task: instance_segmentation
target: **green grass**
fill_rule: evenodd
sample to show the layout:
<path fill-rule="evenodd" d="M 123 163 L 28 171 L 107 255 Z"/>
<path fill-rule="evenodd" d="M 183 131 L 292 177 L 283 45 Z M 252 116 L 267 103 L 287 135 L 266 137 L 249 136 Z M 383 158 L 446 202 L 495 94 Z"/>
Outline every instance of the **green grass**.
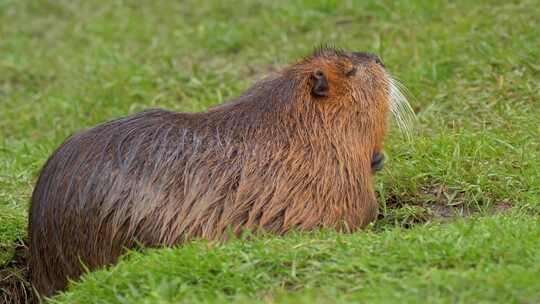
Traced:
<path fill-rule="evenodd" d="M 225 4 L 220 1 L 28 1 L 0 0 L 0 265 L 9 261 L 14 247 L 25 238 L 26 216 L 29 198 L 40 167 L 59 144 L 73 132 L 154 106 L 180 111 L 198 111 L 236 96 L 271 69 L 282 67 L 311 52 L 317 46 L 326 42 L 350 50 L 364 50 L 380 54 L 389 70 L 407 86 L 418 118 L 412 142 L 404 140 L 395 129 L 387 138 L 386 151 L 390 158 L 376 182 L 384 217 L 368 231 L 345 237 L 330 233 L 297 234 L 283 239 L 267 237 L 253 242 L 238 241 L 208 250 L 202 242 L 171 250 L 153 251 L 148 255 L 134 254 L 118 268 L 90 275 L 58 301 L 85 303 L 95 296 L 104 302 L 175 300 L 210 302 L 224 300 L 249 302 L 253 299 L 281 302 L 390 301 L 493 302 L 540 302 L 539 268 L 540 176 L 540 1 L 454 1 L 450 3 L 431 1 L 237 1 Z M 451 213 L 475 215 L 470 220 L 442 221 Z M 505 216 L 492 214 L 504 209 Z"/>
<path fill-rule="evenodd" d="M 101 303 L 178 303 L 238 301 L 252 304 L 254 294 L 261 302 L 310 303 L 318 301 L 346 303 L 353 301 L 408 303 L 443 301 L 448 302 L 466 301 L 473 303 L 499 301 L 503 303 L 540 301 L 540 254 L 540 223 L 533 217 L 514 214 L 510 216 L 455 221 L 451 226 L 429 225 L 408 230 L 396 228 L 380 232 L 372 231 L 350 235 L 341 235 L 329 232 L 291 235 L 285 238 L 265 238 L 254 241 L 237 241 L 224 245 L 211 246 L 204 242 L 192 243 L 181 248 L 152 251 L 145 255 L 135 254 L 110 270 L 97 272 L 87 276 L 85 282 L 69 292 L 57 298 L 53 303 L 96 303 L 96 292 Z"/>

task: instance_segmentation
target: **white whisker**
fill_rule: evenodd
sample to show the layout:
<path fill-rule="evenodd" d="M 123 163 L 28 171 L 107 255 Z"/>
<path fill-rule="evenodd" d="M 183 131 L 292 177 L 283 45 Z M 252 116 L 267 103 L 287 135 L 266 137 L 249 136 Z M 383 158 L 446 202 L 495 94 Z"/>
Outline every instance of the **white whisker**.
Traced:
<path fill-rule="evenodd" d="M 407 99 L 403 93 L 406 89 L 401 83 L 394 78 L 389 75 L 388 77 L 389 83 L 389 99 L 390 109 L 398 126 L 398 127 L 407 140 L 412 140 L 412 128 L 416 119 L 414 111 L 410 105 Z"/>

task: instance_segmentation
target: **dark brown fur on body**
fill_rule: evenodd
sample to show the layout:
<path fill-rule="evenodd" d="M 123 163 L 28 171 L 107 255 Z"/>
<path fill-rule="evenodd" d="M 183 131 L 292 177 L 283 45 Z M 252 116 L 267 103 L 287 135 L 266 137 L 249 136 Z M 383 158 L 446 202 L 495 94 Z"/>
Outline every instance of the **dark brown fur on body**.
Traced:
<path fill-rule="evenodd" d="M 32 197 L 29 226 L 31 257 L 31 281 L 41 294 L 50 295 L 65 288 L 69 277 L 75 279 L 83 272 L 82 263 L 92 269 L 115 262 L 125 248 L 131 248 L 140 243 L 146 246 L 172 246 L 190 238 L 223 239 L 229 229 L 238 234 L 244 229 L 259 230 L 282 234 L 294 228 L 304 230 L 327 227 L 348 231 L 364 226 L 376 218 L 378 207 L 372 184 L 372 156 L 381 151 L 386 126 L 389 92 L 387 75 L 374 56 L 363 53 L 349 53 L 323 48 L 310 57 L 278 73 L 260 81 L 235 100 L 202 113 L 178 113 L 161 110 L 152 110 L 103 124 L 69 138 L 49 159 L 42 170 Z"/>

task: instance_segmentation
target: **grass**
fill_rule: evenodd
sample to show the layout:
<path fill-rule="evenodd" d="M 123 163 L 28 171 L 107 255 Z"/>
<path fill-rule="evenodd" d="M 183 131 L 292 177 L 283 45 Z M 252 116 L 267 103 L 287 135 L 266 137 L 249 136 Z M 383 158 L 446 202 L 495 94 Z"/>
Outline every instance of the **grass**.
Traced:
<path fill-rule="evenodd" d="M 71 291 L 57 298 L 53 303 L 96 303 L 96 298 L 103 303 L 179 303 L 236 301 L 253 304 L 252 294 L 261 302 L 308 303 L 316 302 L 347 303 L 354 301 L 408 303 L 431 302 L 467 302 L 474 303 L 499 301 L 505 303 L 539 301 L 540 251 L 540 226 L 536 218 L 515 214 L 467 221 L 460 220 L 449 226 L 429 225 L 406 230 L 397 228 L 378 232 L 371 231 L 352 235 L 341 235 L 329 232 L 319 232 L 307 234 L 294 234 L 285 238 L 265 238 L 250 242 L 237 241 L 224 245 L 211 246 L 203 242 L 193 243 L 178 249 L 154 250 L 145 255 L 134 254 L 109 271 L 100 271 L 87 276 L 84 282 Z"/>
<path fill-rule="evenodd" d="M 16 247 L 25 239 L 26 215 L 30 193 L 41 165 L 69 134 L 102 122 L 155 106 L 180 111 L 199 111 L 240 94 L 256 79 L 307 54 L 320 43 L 331 43 L 345 49 L 370 51 L 380 54 L 389 70 L 407 86 L 418 117 L 413 141 L 405 141 L 396 130 L 387 137 L 386 151 L 390 159 L 376 180 L 383 216 L 369 231 L 343 237 L 329 232 L 293 235 L 282 239 L 267 237 L 250 242 L 238 241 L 209 249 L 201 242 L 174 249 L 132 255 L 117 268 L 92 274 L 56 300 L 60 302 L 160 302 L 264 301 L 287 302 L 407 301 L 464 302 L 540 302 L 538 233 L 540 218 L 540 29 L 540 2 L 454 1 L 449 3 L 432 1 L 289 1 L 261 2 L 181 1 L 24 1 L 0 0 L 0 265 L 10 263 Z M 469 220 L 447 220 L 458 217 L 473 215 Z"/>

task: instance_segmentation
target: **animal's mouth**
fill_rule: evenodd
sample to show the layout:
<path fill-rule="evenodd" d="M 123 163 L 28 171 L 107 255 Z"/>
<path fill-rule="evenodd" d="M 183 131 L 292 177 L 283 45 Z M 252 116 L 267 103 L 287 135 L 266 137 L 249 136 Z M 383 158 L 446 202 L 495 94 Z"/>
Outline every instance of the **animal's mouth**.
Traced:
<path fill-rule="evenodd" d="M 397 80 L 387 73 L 388 85 L 388 94 L 390 110 L 400 130 L 404 136 L 409 140 L 412 136 L 412 128 L 416 119 L 415 113 L 408 101 L 403 91 L 406 91 L 406 88 Z"/>

